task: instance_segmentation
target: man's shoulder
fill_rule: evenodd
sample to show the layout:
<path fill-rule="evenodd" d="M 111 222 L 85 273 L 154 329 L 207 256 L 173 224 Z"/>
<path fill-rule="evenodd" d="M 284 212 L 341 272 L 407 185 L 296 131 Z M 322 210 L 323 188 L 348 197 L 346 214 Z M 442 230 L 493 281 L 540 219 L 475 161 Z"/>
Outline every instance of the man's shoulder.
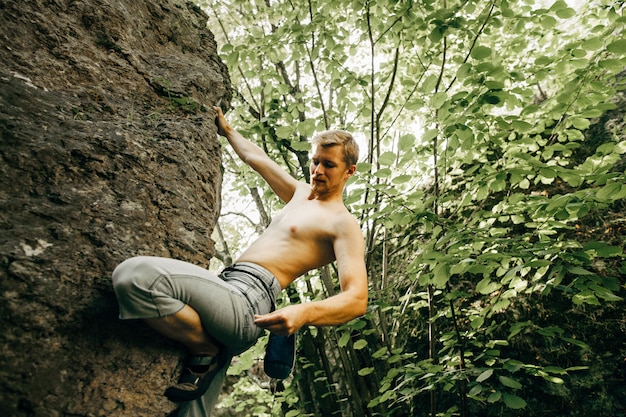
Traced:
<path fill-rule="evenodd" d="M 354 230 L 356 229 L 360 230 L 360 226 L 358 221 L 354 214 L 349 211 L 344 205 L 336 207 L 332 217 L 334 220 L 335 226 L 341 231 L 347 231 L 350 229 Z"/>

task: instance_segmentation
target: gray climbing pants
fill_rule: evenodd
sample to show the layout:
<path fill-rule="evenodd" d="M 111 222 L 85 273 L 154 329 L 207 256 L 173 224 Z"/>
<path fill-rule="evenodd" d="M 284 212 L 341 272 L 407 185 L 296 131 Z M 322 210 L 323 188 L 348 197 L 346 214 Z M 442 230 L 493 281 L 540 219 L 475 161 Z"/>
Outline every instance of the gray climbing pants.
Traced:
<path fill-rule="evenodd" d="M 274 309 L 275 301 L 281 290 L 280 284 L 272 274 L 264 268 L 252 263 L 242 262 L 225 269 L 218 275 L 198 266 L 182 261 L 166 258 L 141 256 L 129 259 L 121 263 L 113 272 L 113 284 L 120 310 L 120 319 L 140 319 L 164 317 L 175 314 L 186 305 L 190 306 L 198 313 L 205 328 L 209 334 L 228 350 L 230 358 L 245 351 L 254 344 L 265 331 L 254 324 L 254 314 L 267 314 Z M 226 373 L 227 365 L 220 374 L 216 376 L 208 390 L 200 399 L 181 404 L 177 417 L 209 417 L 217 401 Z"/>

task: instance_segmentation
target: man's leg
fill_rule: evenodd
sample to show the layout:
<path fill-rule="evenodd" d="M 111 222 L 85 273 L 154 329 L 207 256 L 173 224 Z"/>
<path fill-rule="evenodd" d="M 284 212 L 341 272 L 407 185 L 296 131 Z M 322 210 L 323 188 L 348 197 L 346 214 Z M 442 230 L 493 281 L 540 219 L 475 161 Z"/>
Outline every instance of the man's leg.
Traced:
<path fill-rule="evenodd" d="M 197 400 L 181 403 L 177 410 L 171 415 L 177 417 L 210 417 L 213 410 L 218 401 L 225 379 L 228 366 L 225 366 L 214 378 L 205 394 Z M 229 364 L 232 358 L 228 357 L 227 362 Z"/>
<path fill-rule="evenodd" d="M 182 310 L 172 315 L 164 317 L 145 319 L 146 323 L 158 332 L 167 337 L 181 343 L 187 347 L 191 354 L 207 354 L 214 357 L 220 350 L 219 345 L 206 331 L 197 312 L 189 305 L 185 305 Z"/>
<path fill-rule="evenodd" d="M 255 326 L 244 326 L 253 321 L 249 309 L 250 297 L 255 300 L 256 312 L 265 313 L 269 312 L 276 295 L 281 288 L 275 278 L 271 285 L 276 294 L 268 298 L 265 289 L 256 284 L 256 279 L 243 275 L 236 280 L 229 281 L 195 265 L 167 258 L 137 257 L 123 262 L 113 271 L 113 282 L 120 306 L 120 317 L 126 319 L 142 319 L 164 335 L 180 342 L 190 349 L 193 355 L 211 355 L 219 349 L 220 363 L 224 364 L 218 372 L 213 373 L 207 390 L 199 399 L 181 403 L 176 417 L 208 417 L 217 401 L 232 354 L 244 351 L 262 332 Z M 245 288 L 236 287 L 233 283 L 245 282 L 249 281 Z M 212 338 L 206 331 L 202 323 L 210 327 Z M 232 288 L 239 288 L 240 292 Z"/>
<path fill-rule="evenodd" d="M 161 318 L 145 319 L 147 324 L 163 335 L 179 342 L 186 346 L 192 354 L 208 354 L 212 356 L 216 355 L 220 349 L 219 344 L 210 337 L 202 325 L 199 315 L 194 309 L 187 305 L 182 310 L 173 315 Z M 172 415 L 178 417 L 210 417 L 213 409 L 217 403 L 225 378 L 228 366 L 224 366 L 222 370 L 214 377 L 207 391 L 197 400 L 181 403 L 178 409 Z M 227 363 L 232 359 L 228 358 Z"/>
<path fill-rule="evenodd" d="M 120 306 L 120 317 L 142 319 L 157 331 L 167 337 L 182 343 L 191 353 L 185 364 L 182 376 L 176 385 L 167 389 L 165 395 L 174 401 L 187 401 L 215 388 L 218 396 L 222 381 L 211 384 L 214 378 L 225 372 L 228 349 L 208 333 L 203 325 L 205 321 L 227 338 L 229 333 L 234 328 L 232 318 L 224 307 L 230 305 L 230 290 L 221 278 L 206 270 L 191 264 L 166 258 L 146 257 L 136 257 L 123 262 L 113 271 L 113 284 Z M 204 410 L 207 415 L 211 410 Z M 197 310 L 198 306 L 205 310 Z"/>

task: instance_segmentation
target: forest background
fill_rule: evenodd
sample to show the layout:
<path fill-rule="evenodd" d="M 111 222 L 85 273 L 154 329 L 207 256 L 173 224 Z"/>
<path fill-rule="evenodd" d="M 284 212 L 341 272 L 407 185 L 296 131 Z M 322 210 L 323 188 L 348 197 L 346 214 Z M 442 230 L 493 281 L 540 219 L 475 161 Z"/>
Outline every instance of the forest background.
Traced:
<path fill-rule="evenodd" d="M 260 386 L 250 370 L 262 357 L 263 343 L 243 356 L 230 371 L 237 381 L 222 406 L 246 415 L 327 416 L 626 416 L 626 339 L 624 238 L 626 230 L 626 131 L 624 1 L 581 2 L 518 0 L 350 0 L 335 2 L 316 0 L 201 1 L 231 74 L 235 96 L 228 118 L 237 129 L 260 146 L 296 178 L 308 181 L 308 141 L 315 132 L 336 127 L 354 132 L 362 146 L 358 174 L 349 183 L 345 203 L 361 223 L 367 246 L 370 295 L 368 314 L 337 329 L 308 327 L 299 332 L 297 368 L 292 378 L 279 385 L 275 396 Z M 230 264 L 244 246 L 267 226 L 282 205 L 260 179 L 224 148 L 225 185 L 223 211 L 215 236 L 222 264 Z M 333 266 L 305 276 L 281 302 L 300 302 L 327 296 L 339 290 Z"/>

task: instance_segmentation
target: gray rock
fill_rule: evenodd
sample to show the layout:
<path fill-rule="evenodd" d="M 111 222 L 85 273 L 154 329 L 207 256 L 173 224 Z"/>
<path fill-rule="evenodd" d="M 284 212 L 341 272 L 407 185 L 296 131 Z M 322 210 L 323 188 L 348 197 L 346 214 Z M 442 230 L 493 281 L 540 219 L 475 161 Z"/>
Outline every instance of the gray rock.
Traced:
<path fill-rule="evenodd" d="M 111 272 L 118 263 L 134 255 L 169 256 L 206 266 L 215 250 L 210 236 L 219 214 L 220 170 L 221 157 L 211 105 L 229 106 L 232 93 L 227 69 L 218 57 L 213 36 L 206 27 L 207 18 L 197 7 L 179 0 L 6 0 L 0 6 L 0 349 L 0 408 L 3 416 L 164 416 L 175 407 L 161 394 L 177 377 L 181 349 L 139 323 L 120 321 L 110 282 Z"/>

